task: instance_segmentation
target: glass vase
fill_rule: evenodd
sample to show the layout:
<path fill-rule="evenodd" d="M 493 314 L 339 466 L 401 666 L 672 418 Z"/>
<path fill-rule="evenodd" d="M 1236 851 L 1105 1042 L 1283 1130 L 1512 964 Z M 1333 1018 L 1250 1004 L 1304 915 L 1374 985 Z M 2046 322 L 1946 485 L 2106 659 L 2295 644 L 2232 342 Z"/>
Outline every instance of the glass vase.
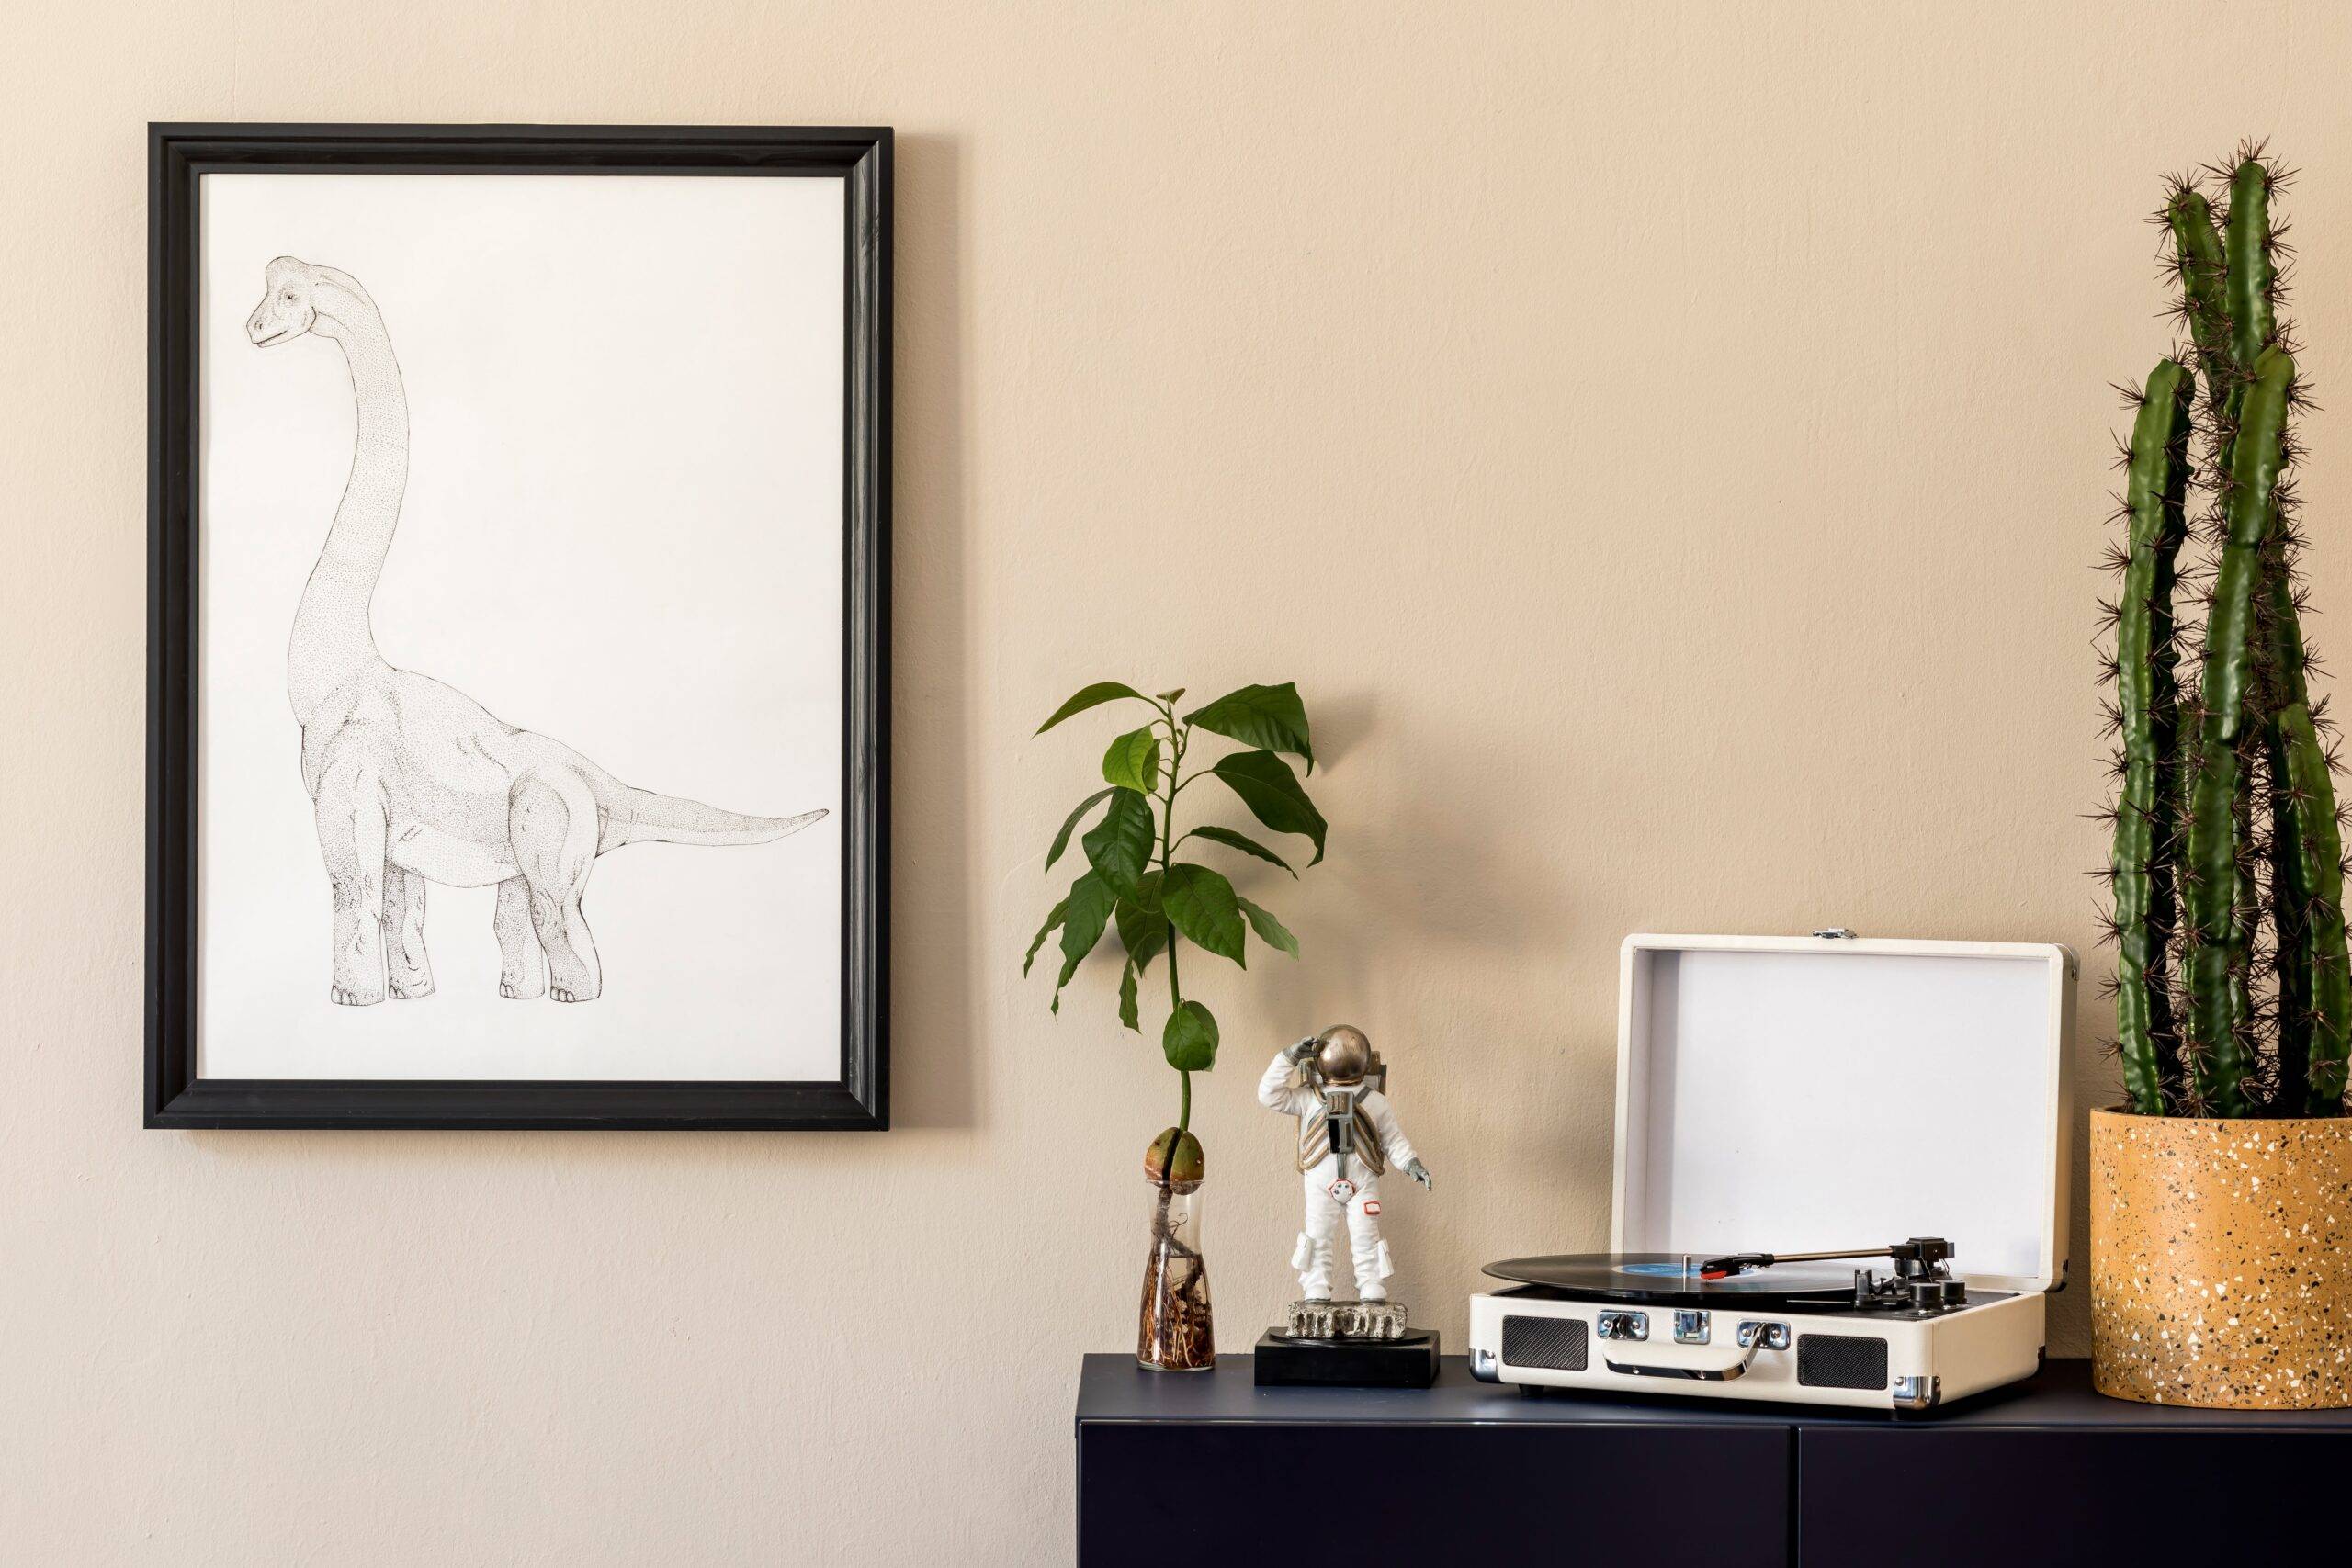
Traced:
<path fill-rule="evenodd" d="M 1200 1248 L 1201 1199 L 1198 1182 L 1151 1182 L 1149 1247 L 1139 1311 L 1137 1360 L 1146 1369 L 1169 1371 L 1205 1371 L 1215 1365 L 1213 1318 L 1205 1262 Z"/>

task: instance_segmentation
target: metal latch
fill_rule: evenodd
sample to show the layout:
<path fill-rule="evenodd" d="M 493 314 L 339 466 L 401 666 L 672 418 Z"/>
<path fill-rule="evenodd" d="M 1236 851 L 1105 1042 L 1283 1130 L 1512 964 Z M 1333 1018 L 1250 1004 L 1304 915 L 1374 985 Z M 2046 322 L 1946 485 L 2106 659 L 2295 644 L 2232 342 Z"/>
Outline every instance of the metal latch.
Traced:
<path fill-rule="evenodd" d="M 1839 927 L 1816 929 L 1811 933 L 1814 938 L 1824 940 L 1858 940 L 1858 933 L 1850 928 Z"/>
<path fill-rule="evenodd" d="M 1646 1314 L 1639 1312 L 1610 1310 L 1600 1312 L 1597 1317 L 1597 1331 L 1602 1339 L 1644 1341 L 1647 1339 L 1648 1325 Z"/>

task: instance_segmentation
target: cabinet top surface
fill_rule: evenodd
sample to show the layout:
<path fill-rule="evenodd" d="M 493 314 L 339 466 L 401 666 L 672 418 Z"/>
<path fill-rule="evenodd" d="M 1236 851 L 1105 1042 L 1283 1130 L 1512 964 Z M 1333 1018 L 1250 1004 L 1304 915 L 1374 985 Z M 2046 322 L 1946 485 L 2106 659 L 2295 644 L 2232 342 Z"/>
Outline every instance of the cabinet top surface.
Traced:
<path fill-rule="evenodd" d="M 2274 1412 L 2207 1410 L 2142 1404 L 2094 1393 L 2086 1359 L 2055 1359 L 2036 1378 L 1958 1403 L 1949 1409 L 1914 1416 L 1801 1406 L 1651 1396 L 1546 1393 L 1537 1396 L 1473 1380 L 1462 1356 L 1443 1357 L 1438 1382 L 1429 1390 L 1256 1388 L 1249 1356 L 1222 1356 L 1212 1371 L 1188 1373 L 1148 1373 L 1125 1354 L 1089 1354 L 1083 1359 L 1076 1412 L 1077 1423 L 1369 1425 L 1654 1426 L 1853 1427 L 1921 1431 L 1969 1428 L 2159 1431 L 2296 1430 L 2340 1435 L 2352 1432 L 2352 1410 Z"/>

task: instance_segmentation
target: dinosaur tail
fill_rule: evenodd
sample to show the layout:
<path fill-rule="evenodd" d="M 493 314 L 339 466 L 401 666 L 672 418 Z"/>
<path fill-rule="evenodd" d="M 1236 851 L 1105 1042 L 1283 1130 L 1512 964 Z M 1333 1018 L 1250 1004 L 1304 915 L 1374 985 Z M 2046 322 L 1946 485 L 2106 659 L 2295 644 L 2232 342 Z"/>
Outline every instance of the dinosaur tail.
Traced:
<path fill-rule="evenodd" d="M 648 841 L 717 846 L 749 845 L 777 840 L 808 827 L 827 815 L 824 808 L 784 818 L 747 815 L 728 811 L 696 801 L 620 785 L 605 804 L 605 821 L 600 852 L 627 844 Z"/>

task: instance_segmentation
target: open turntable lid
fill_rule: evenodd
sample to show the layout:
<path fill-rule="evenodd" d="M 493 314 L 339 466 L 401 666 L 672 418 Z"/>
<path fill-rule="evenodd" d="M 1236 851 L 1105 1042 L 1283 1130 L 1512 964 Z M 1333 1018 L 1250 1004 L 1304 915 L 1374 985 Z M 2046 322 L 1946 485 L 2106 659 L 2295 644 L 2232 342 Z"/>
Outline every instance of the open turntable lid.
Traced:
<path fill-rule="evenodd" d="M 1634 935 L 1622 950 L 1612 1248 L 1621 1252 L 1795 1251 L 1870 1247 L 1928 1235 L 1955 1243 L 1954 1272 L 1990 1290 L 2047 1291 L 2064 1277 L 2069 1119 L 2064 1058 L 2072 1020 L 2075 958 L 2061 945 L 1870 940 L 1829 934 L 1798 938 Z"/>

